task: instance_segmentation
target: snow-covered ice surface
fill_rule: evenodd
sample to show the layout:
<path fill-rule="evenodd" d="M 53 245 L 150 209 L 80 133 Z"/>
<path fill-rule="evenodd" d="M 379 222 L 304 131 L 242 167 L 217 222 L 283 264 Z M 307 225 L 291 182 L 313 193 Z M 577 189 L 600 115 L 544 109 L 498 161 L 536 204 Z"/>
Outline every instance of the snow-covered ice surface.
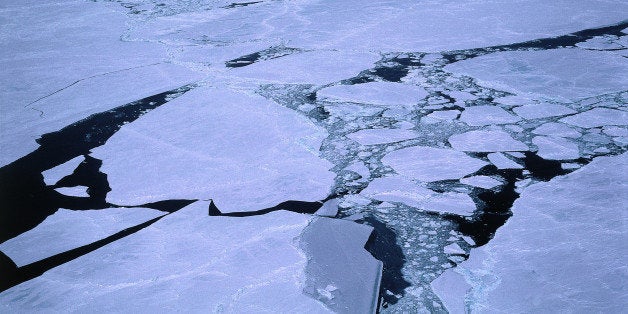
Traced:
<path fill-rule="evenodd" d="M 310 312 L 373 312 L 377 303 L 381 313 L 457 312 L 494 306 L 505 311 L 535 312 L 535 303 L 556 311 L 586 312 L 596 307 L 613 312 L 626 306 L 615 297 L 623 287 L 613 280 L 625 275 L 615 258 L 626 250 L 614 241 L 623 237 L 623 213 L 610 191 L 625 191 L 625 156 L 628 145 L 626 106 L 628 102 L 627 3 L 621 0 L 409 1 L 258 1 L 246 2 L 181 0 L 93 1 L 11 0 L 0 3 L 0 65 L 0 302 L 3 312 L 46 311 L 87 311 Z M 503 292 L 525 275 L 516 254 L 533 269 L 579 259 L 574 248 L 583 249 L 584 263 L 575 271 L 594 274 L 607 285 L 596 284 L 555 294 L 555 283 L 583 287 L 587 277 L 567 277 L 574 268 L 539 268 L 537 274 L 520 280 L 535 287 L 518 299 Z M 610 203 L 598 213 L 586 206 L 595 199 Z M 534 245 L 549 248 L 549 255 L 537 259 Z M 476 263 L 488 255 L 494 256 L 495 265 Z M 554 218 L 536 223 L 545 211 Z M 607 230 L 616 230 L 614 239 L 605 239 Z M 593 259 L 596 250 L 609 259 Z"/>

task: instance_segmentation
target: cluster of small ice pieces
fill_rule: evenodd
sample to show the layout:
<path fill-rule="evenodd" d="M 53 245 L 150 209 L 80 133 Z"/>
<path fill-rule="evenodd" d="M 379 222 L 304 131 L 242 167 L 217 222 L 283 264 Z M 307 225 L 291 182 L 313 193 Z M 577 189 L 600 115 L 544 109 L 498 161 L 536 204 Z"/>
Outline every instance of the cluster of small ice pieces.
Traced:
<path fill-rule="evenodd" d="M 103 312 L 164 311 L 275 313 L 318 312 L 365 313 L 595 311 L 620 312 L 627 307 L 625 258 L 628 128 L 627 2 L 618 0 L 483 2 L 474 1 L 388 2 L 369 0 L 357 6 L 352 1 L 260 1 L 237 3 L 226 1 L 9 1 L 0 5 L 4 36 L 0 99 L 0 171 L 40 147 L 34 139 L 96 114 L 183 86 L 194 86 L 125 125 L 85 155 L 101 161 L 107 184 L 105 208 L 80 211 L 61 207 L 35 227 L 0 244 L 0 263 L 7 257 L 15 269 L 28 269 L 78 249 L 88 252 L 0 292 L 0 312 L 53 311 Z M 72 157 L 41 173 L 41 184 L 63 198 L 80 200 L 92 197 L 92 187 L 56 185 L 76 171 L 87 156 Z M 322 204 L 314 215 L 286 210 L 263 211 L 290 200 Z M 191 200 L 188 206 L 167 213 L 146 205 L 166 200 Z M 576 42 L 532 46 L 547 37 L 558 43 L 564 34 Z M 93 250 L 92 246 L 122 233 L 121 238 Z M 207 215 L 213 205 L 222 215 Z"/>

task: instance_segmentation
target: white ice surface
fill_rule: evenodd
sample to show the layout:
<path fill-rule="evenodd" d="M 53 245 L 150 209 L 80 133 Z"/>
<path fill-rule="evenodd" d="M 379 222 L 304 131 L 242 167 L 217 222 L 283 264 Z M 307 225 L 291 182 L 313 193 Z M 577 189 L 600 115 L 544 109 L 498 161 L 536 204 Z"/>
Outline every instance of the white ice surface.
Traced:
<path fill-rule="evenodd" d="M 518 94 L 526 94 L 555 99 L 572 100 L 596 95 L 624 90 L 628 83 L 628 60 L 612 52 L 589 51 L 578 49 L 552 49 L 554 50 L 502 52 L 491 54 L 451 64 L 446 67 L 448 71 L 473 77 L 479 80 L 480 84 Z"/>
<path fill-rule="evenodd" d="M 628 112 L 621 110 L 602 108 L 596 108 L 571 116 L 563 118 L 559 121 L 572 125 L 584 128 L 589 128 L 613 125 L 623 126 L 628 125 Z"/>
<path fill-rule="evenodd" d="M 486 189 L 490 189 L 492 188 L 503 184 L 502 182 L 491 177 L 487 176 L 474 176 L 472 177 L 471 177 L 460 179 L 460 182 L 464 184 L 482 188 Z"/>
<path fill-rule="evenodd" d="M 538 150 L 537 155 L 545 159 L 556 160 L 571 160 L 579 158 L 579 149 L 577 144 L 567 139 L 562 138 L 554 137 L 537 136 L 532 139 L 532 143 L 537 146 Z"/>
<path fill-rule="evenodd" d="M 371 145 L 388 143 L 397 142 L 417 137 L 418 134 L 415 132 L 410 130 L 396 129 L 365 129 L 347 135 L 347 137 L 363 145 Z"/>
<path fill-rule="evenodd" d="M 577 138 L 581 136 L 579 132 L 572 128 L 566 125 L 561 123 L 550 122 L 542 125 L 532 131 L 532 133 L 542 135 L 552 136 L 556 137 Z"/>
<path fill-rule="evenodd" d="M 470 131 L 460 134 L 452 135 L 448 140 L 452 147 L 457 150 L 475 152 L 491 152 L 514 151 L 525 151 L 529 149 L 525 144 L 512 138 L 508 133 L 502 131 L 482 130 L 477 130 L 475 131 Z"/>
<path fill-rule="evenodd" d="M 628 129 L 626 128 L 618 127 L 614 126 L 610 126 L 608 127 L 604 127 L 603 130 L 604 133 L 611 136 L 619 136 L 628 137 Z"/>
<path fill-rule="evenodd" d="M 502 153 L 491 153 L 487 156 L 489 160 L 489 161 L 499 169 L 520 169 L 524 168 L 523 166 L 518 163 L 507 157 Z"/>
<path fill-rule="evenodd" d="M 321 303 L 303 294 L 307 257 L 299 248 L 298 237 L 307 226 L 312 216 L 283 211 L 245 218 L 207 216 L 207 202 L 198 202 L 165 217 L 148 227 L 81 257 L 50 270 L 41 276 L 0 293 L 0 306 L 3 312 L 23 312 L 35 309 L 46 312 L 156 312 L 184 310 L 188 312 L 269 313 L 317 313 L 330 312 Z"/>
<path fill-rule="evenodd" d="M 616 157 L 600 157 L 582 168 L 568 175 L 527 187 L 512 207 L 513 215 L 497 232 L 493 240 L 481 248 L 472 249 L 469 260 L 458 266 L 454 271 L 464 276 L 466 283 L 454 284 L 455 276 L 445 274 L 453 280 L 437 280 L 436 286 L 443 284 L 459 288 L 454 290 L 436 288 L 436 292 L 450 309 L 464 308 L 468 311 L 481 313 L 550 312 L 593 312 L 614 313 L 623 312 L 628 306 L 625 283 L 628 279 L 626 266 L 628 262 L 625 252 L 627 209 L 625 201 L 628 191 L 625 174 L 628 169 L 628 155 L 624 154 Z M 468 293 L 459 292 L 471 288 Z"/>
<path fill-rule="evenodd" d="M 382 163 L 390 166 L 399 174 L 411 179 L 427 182 L 451 179 L 458 179 L 474 172 L 487 164 L 485 161 L 470 157 L 463 153 L 455 150 L 429 147 L 419 146 L 415 146 L 393 151 L 382 158 Z"/>
<path fill-rule="evenodd" d="M 356 85 L 337 85 L 325 88 L 317 92 L 317 96 L 321 98 L 319 99 L 337 102 L 350 102 L 390 106 L 401 105 L 413 105 L 428 95 L 423 88 L 416 86 L 399 83 L 385 82 L 371 82 Z"/>
<path fill-rule="evenodd" d="M 156 210 L 143 208 L 110 208 L 99 210 L 76 211 L 61 209 L 46 218 L 41 224 L 30 230 L 0 244 L 0 250 L 12 259 L 18 267 L 26 265 L 40 260 L 99 240 L 125 229 L 157 217 L 165 213 Z"/>
<path fill-rule="evenodd" d="M 436 123 L 444 121 L 448 121 L 456 119 L 460 114 L 460 110 L 438 110 L 440 111 L 435 111 L 429 114 L 422 118 L 421 117 L 421 122 L 430 124 L 431 123 Z"/>
<path fill-rule="evenodd" d="M 64 177 L 73 173 L 73 172 L 84 159 L 84 156 L 78 156 L 62 164 L 48 170 L 42 172 L 43 177 L 44 181 L 47 185 L 53 185 L 57 182 Z"/>
<path fill-rule="evenodd" d="M 89 195 L 87 192 L 88 187 L 84 186 L 76 186 L 72 187 L 61 187 L 54 189 L 58 192 L 62 194 L 67 196 L 78 197 L 89 197 Z"/>
<path fill-rule="evenodd" d="M 550 117 L 566 115 L 576 113 L 576 111 L 572 109 L 562 105 L 547 103 L 540 104 L 531 104 L 513 108 L 513 111 L 519 116 L 525 119 L 534 119 Z"/>
<path fill-rule="evenodd" d="M 318 157 L 318 151 L 325 132 L 295 112 L 258 96 L 221 88 L 206 87 L 194 90 L 152 111 L 133 123 L 126 125 L 104 145 L 93 150 L 93 156 L 103 160 L 102 172 L 106 173 L 112 190 L 107 196 L 107 200 L 116 204 L 140 204 L 166 199 L 213 199 L 217 207 L 224 212 L 257 210 L 274 206 L 287 200 L 317 201 L 326 197 L 333 182 L 334 174 L 329 171 L 331 164 Z"/>
<path fill-rule="evenodd" d="M 500 107 L 486 105 L 484 106 L 474 106 L 465 108 L 460 117 L 460 120 L 471 126 L 479 126 L 499 124 L 506 124 L 518 122 L 522 119 L 509 113 Z"/>

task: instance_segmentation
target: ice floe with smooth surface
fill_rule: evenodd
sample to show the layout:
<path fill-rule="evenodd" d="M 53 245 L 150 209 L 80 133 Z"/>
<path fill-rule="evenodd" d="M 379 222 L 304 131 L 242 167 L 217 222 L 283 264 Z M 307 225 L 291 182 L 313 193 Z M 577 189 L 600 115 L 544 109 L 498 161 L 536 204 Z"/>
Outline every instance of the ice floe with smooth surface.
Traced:
<path fill-rule="evenodd" d="M 559 121 L 572 125 L 584 128 L 589 128 L 612 125 L 623 126 L 628 125 L 628 112 L 620 110 L 605 108 L 593 108 L 593 109 L 571 116 L 563 118 Z"/>
<path fill-rule="evenodd" d="M 419 146 L 400 149 L 392 152 L 382 158 L 382 163 L 391 166 L 397 173 L 410 179 L 428 182 L 451 179 L 458 179 L 475 172 L 487 164 L 485 161 L 470 157 L 464 153 L 455 150 L 449 149 Z"/>
<path fill-rule="evenodd" d="M 503 182 L 488 176 L 471 176 L 473 177 L 469 177 L 461 179 L 460 178 L 460 183 L 468 185 L 478 187 L 486 189 L 490 189 L 503 184 Z"/>
<path fill-rule="evenodd" d="M 313 84 L 320 85 L 326 84 L 353 77 L 363 70 L 371 67 L 380 57 L 376 54 L 372 53 L 325 51 L 313 51 L 289 55 L 284 57 L 257 62 L 245 67 L 234 68 L 229 71 L 229 77 L 251 80 L 255 80 L 260 82 Z"/>
<path fill-rule="evenodd" d="M 537 146 L 538 150 L 537 155 L 545 159 L 558 160 L 571 160 L 576 159 L 580 157 L 578 145 L 570 140 L 562 138 L 554 137 L 537 136 L 532 139 L 532 143 Z"/>
<path fill-rule="evenodd" d="M 545 103 L 539 104 L 531 104 L 513 108 L 513 111 L 519 116 L 525 119 L 535 119 L 573 114 L 577 112 L 569 107 L 557 104 Z"/>
<path fill-rule="evenodd" d="M 43 177 L 44 181 L 47 185 L 53 185 L 55 184 L 64 177 L 69 175 L 73 173 L 73 172 L 85 158 L 82 156 L 78 156 L 62 164 L 42 172 Z"/>
<path fill-rule="evenodd" d="M 467 75 L 479 80 L 480 84 L 490 87 L 518 94 L 538 95 L 542 97 L 556 99 L 571 100 L 624 90 L 628 83 L 628 60 L 612 52 L 592 51 L 577 49 L 554 49 L 550 50 L 499 52 L 450 64 L 445 69 L 454 73 Z"/>
<path fill-rule="evenodd" d="M 517 151 L 525 151 L 529 149 L 525 144 L 512 138 L 508 133 L 502 131 L 488 130 L 476 130 L 450 136 L 448 141 L 454 149 L 462 151 L 477 152 L 494 152 Z"/>
<path fill-rule="evenodd" d="M 421 118 L 421 122 L 429 124 L 436 123 L 444 121 L 450 121 L 456 119 L 460 115 L 460 111 L 458 110 L 439 110 L 431 113 Z"/>
<path fill-rule="evenodd" d="M 50 270 L 38 277 L 0 293 L 0 303 L 5 311 L 20 312 L 31 310 L 36 306 L 40 311 L 59 312 L 65 311 L 88 312 L 98 311 L 111 312 L 157 312 L 182 309 L 192 312 L 229 312 L 233 313 L 272 312 L 299 313 L 308 312 L 329 312 L 323 304 L 302 293 L 306 277 L 305 269 L 308 257 L 299 247 L 299 237 L 313 216 L 284 211 L 244 218 L 207 216 L 208 202 L 197 202 L 159 220 L 148 227 Z M 363 243 L 358 249 L 363 250 Z"/>
<path fill-rule="evenodd" d="M 410 130 L 396 129 L 365 129 L 347 135 L 347 137 L 363 145 L 372 145 L 396 142 L 402 141 L 414 138 L 418 135 L 416 132 Z"/>
<path fill-rule="evenodd" d="M 625 175 L 628 165 L 628 154 L 611 157 L 598 157 L 589 164 L 570 174 L 530 186 L 524 190 L 512 208 L 513 215 L 496 233 L 493 239 L 484 246 L 470 250 L 470 259 L 447 271 L 432 284 L 434 291 L 444 302 L 448 310 L 463 309 L 467 312 L 487 313 L 542 312 L 597 312 L 612 313 L 623 312 L 628 306 L 628 301 L 625 297 L 626 268 L 625 239 L 627 234 L 625 197 L 628 193 Z"/>
<path fill-rule="evenodd" d="M 577 138 L 583 135 L 576 130 L 562 123 L 550 122 L 542 125 L 533 130 L 532 129 L 532 133 L 541 135 L 545 135 L 549 136 L 558 137 Z"/>
<path fill-rule="evenodd" d="M 112 191 L 106 196 L 109 202 L 128 205 L 141 204 L 167 199 L 213 199 L 217 207 L 224 212 L 257 210 L 274 206 L 287 200 L 314 201 L 325 199 L 333 183 L 334 174 L 330 170 L 332 164 L 318 157 L 320 144 L 326 133 L 295 112 L 259 96 L 230 90 L 225 87 L 219 88 L 206 87 L 193 90 L 147 114 L 133 123 L 125 125 L 104 145 L 93 150 L 93 156 L 103 161 L 102 171 L 107 174 Z"/>
<path fill-rule="evenodd" d="M 523 166 L 511 159 L 506 156 L 502 153 L 491 153 L 487 156 L 489 160 L 489 161 L 499 169 L 520 169 L 524 168 Z"/>
<path fill-rule="evenodd" d="M 521 118 L 511 114 L 499 107 L 486 105 L 487 106 L 474 106 L 465 108 L 460 117 L 460 120 L 471 126 L 481 126 L 497 124 L 506 124 L 518 122 Z"/>
<path fill-rule="evenodd" d="M 112 208 L 96 210 L 75 211 L 61 208 L 44 220 L 41 224 L 30 230 L 0 244 L 0 250 L 12 259 L 18 267 L 26 265 L 43 259 L 105 238 L 117 232 L 165 214 L 159 211 L 143 208 Z"/>
<path fill-rule="evenodd" d="M 59 187 L 54 190 L 64 195 L 74 197 L 89 197 L 88 191 L 88 187 L 84 186 L 75 186 L 71 187 Z"/>
<path fill-rule="evenodd" d="M 337 102 L 349 102 L 389 106 L 402 105 L 413 105 L 427 96 L 427 92 L 421 87 L 407 84 L 388 82 L 371 82 L 367 83 L 350 85 L 337 85 L 325 88 L 317 92 L 319 99 Z"/>

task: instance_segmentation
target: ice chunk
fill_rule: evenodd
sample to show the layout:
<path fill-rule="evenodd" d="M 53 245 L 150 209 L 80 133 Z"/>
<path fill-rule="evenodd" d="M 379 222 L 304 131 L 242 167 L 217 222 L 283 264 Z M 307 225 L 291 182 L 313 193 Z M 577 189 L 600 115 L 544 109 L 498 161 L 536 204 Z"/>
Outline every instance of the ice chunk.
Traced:
<path fill-rule="evenodd" d="M 523 166 L 512 160 L 501 153 L 491 153 L 487 156 L 489 160 L 489 161 L 499 169 L 521 169 L 524 167 Z"/>
<path fill-rule="evenodd" d="M 495 106 L 490 106 L 478 106 L 468 107 L 463 111 L 461 115 L 460 120 L 471 126 L 480 126 L 496 124 L 505 124 L 518 122 L 522 119 L 507 112 L 503 109 L 499 107 Z"/>
<path fill-rule="evenodd" d="M 368 179 L 370 176 L 370 171 L 363 162 L 359 161 L 352 164 L 345 168 L 347 170 L 352 171 L 358 174 L 363 178 Z"/>
<path fill-rule="evenodd" d="M 327 201 L 323 203 L 323 205 L 316 211 L 315 215 L 319 216 L 334 217 L 338 214 L 338 209 L 339 199 L 335 198 Z"/>
<path fill-rule="evenodd" d="M 604 127 L 603 130 L 604 133 L 610 136 L 619 136 L 628 137 L 628 129 L 626 128 L 619 127 L 613 126 L 609 126 L 611 127 Z"/>
<path fill-rule="evenodd" d="M 466 313 L 464 302 L 459 302 L 464 300 L 466 293 L 470 290 L 471 286 L 465 280 L 465 278 L 454 269 L 448 269 L 430 284 L 434 293 L 438 295 L 441 301 L 449 313 Z"/>
<path fill-rule="evenodd" d="M 532 131 L 535 134 L 551 136 L 560 137 L 577 138 L 581 136 L 579 132 L 570 127 L 566 125 L 561 123 L 550 122 L 542 125 Z"/>
<path fill-rule="evenodd" d="M 112 190 L 107 196 L 107 200 L 116 204 L 141 204 L 164 199 L 213 199 L 217 207 L 223 212 L 258 210 L 274 206 L 286 200 L 315 201 L 325 199 L 333 182 L 334 174 L 329 171 L 331 164 L 318 157 L 318 149 L 326 133 L 292 110 L 282 107 L 259 96 L 248 95 L 218 87 L 206 87 L 191 91 L 142 117 L 135 122 L 124 126 L 104 145 L 93 150 L 93 156 L 103 160 L 102 172 L 107 173 Z"/>
<path fill-rule="evenodd" d="M 529 149 L 525 144 L 514 139 L 507 133 L 502 131 L 481 130 L 477 130 L 451 136 L 448 141 L 454 149 L 462 151 L 481 152 L 492 152 L 515 151 L 525 151 Z"/>
<path fill-rule="evenodd" d="M 612 52 L 592 51 L 577 49 L 552 49 L 549 50 L 500 52 L 454 63 L 447 66 L 446 70 L 459 74 L 467 75 L 478 79 L 482 85 L 519 94 L 537 95 L 566 101 L 624 90 L 628 82 L 628 77 L 623 74 L 628 72 L 628 60 Z"/>
<path fill-rule="evenodd" d="M 254 63 L 248 66 L 235 68 L 230 70 L 229 76 L 257 80 L 262 82 L 314 84 L 321 85 L 346 79 L 354 76 L 364 69 L 370 68 L 380 57 L 376 54 L 372 53 L 329 51 L 311 51 L 286 56 Z M 344 60 L 340 63 L 338 60 Z"/>
<path fill-rule="evenodd" d="M 578 145 L 566 139 L 561 138 L 538 136 L 532 139 L 532 143 L 538 147 L 537 155 L 545 159 L 558 160 L 571 160 L 576 159 L 580 157 Z"/>
<path fill-rule="evenodd" d="M 36 227 L 0 244 L 0 250 L 8 256 L 20 267 L 43 259 L 96 241 L 111 235 L 126 228 L 139 224 L 162 215 L 161 211 L 143 208 L 110 208 L 98 210 L 76 211 L 64 209 L 60 209 Z"/>
<path fill-rule="evenodd" d="M 73 172 L 83 160 L 83 156 L 78 156 L 60 165 L 45 171 L 42 174 L 44 178 L 44 182 L 48 185 L 52 185 L 56 184 L 59 180 L 68 175 L 72 174 Z"/>
<path fill-rule="evenodd" d="M 626 261 L 625 244 L 627 218 L 622 212 L 626 211 L 625 196 L 628 192 L 625 176 L 628 166 L 628 153 L 619 156 L 595 158 L 591 163 L 570 174 L 527 187 L 512 207 L 513 215 L 496 233 L 493 239 L 484 246 L 471 250 L 470 259 L 458 265 L 456 272 L 462 274 L 471 288 L 466 294 L 439 288 L 434 290 L 447 305 L 461 306 L 467 304 L 467 311 L 484 313 L 547 312 L 599 312 L 610 313 L 623 312 L 628 306 L 628 301 L 624 296 L 624 286 L 628 276 L 625 270 Z M 461 278 L 454 276 L 453 283 Z"/>
<path fill-rule="evenodd" d="M 391 106 L 398 105 L 413 105 L 427 96 L 427 92 L 422 88 L 417 86 L 399 83 L 385 82 L 371 82 L 367 83 L 352 85 L 337 85 L 322 89 L 316 94 L 321 99 L 331 101 L 351 102 L 360 103 Z"/>
<path fill-rule="evenodd" d="M 463 216 L 471 216 L 476 209 L 475 204 L 470 196 L 464 193 L 450 192 L 443 193 L 438 193 L 425 200 L 418 208 L 428 211 L 433 212 L 452 214 Z"/>
<path fill-rule="evenodd" d="M 461 183 L 486 189 L 490 189 L 492 188 L 503 184 L 504 183 L 500 181 L 488 176 L 474 176 L 472 177 L 464 178 L 460 180 Z"/>
<path fill-rule="evenodd" d="M 365 129 L 346 135 L 351 139 L 363 145 L 372 145 L 388 143 L 397 142 L 417 137 L 417 133 L 415 131 L 398 129 Z"/>
<path fill-rule="evenodd" d="M 603 126 L 616 125 L 623 126 L 628 125 L 628 112 L 620 110 L 604 108 L 595 108 L 588 111 L 564 118 L 559 121 L 572 125 L 584 128 L 590 128 Z"/>
<path fill-rule="evenodd" d="M 364 247 L 373 230 L 371 227 L 344 220 L 325 218 L 314 218 L 301 235 L 301 244 L 308 257 L 308 263 L 306 269 L 306 280 L 304 292 L 323 302 L 330 308 L 336 312 L 343 313 L 376 313 L 382 269 L 382 262 L 374 258 Z"/>
<path fill-rule="evenodd" d="M 534 119 L 550 117 L 566 115 L 576 113 L 576 111 L 572 109 L 562 105 L 547 103 L 540 104 L 531 104 L 513 108 L 513 111 L 518 115 L 525 119 Z"/>
<path fill-rule="evenodd" d="M 459 116 L 460 112 L 459 110 L 441 110 L 439 111 L 435 111 L 427 115 L 421 119 L 422 124 L 423 123 L 437 123 L 443 121 L 448 121 L 456 119 Z"/>
<path fill-rule="evenodd" d="M 446 254 L 463 255 L 467 253 L 457 244 L 457 243 L 453 243 L 448 245 L 443 248 L 444 253 Z"/>
<path fill-rule="evenodd" d="M 89 197 L 89 195 L 87 192 L 88 187 L 84 186 L 76 186 L 72 187 L 64 187 L 56 188 L 55 190 L 60 193 L 64 195 L 75 197 Z"/>
<path fill-rule="evenodd" d="M 405 148 L 391 152 L 382 158 L 383 163 L 389 165 L 398 173 L 409 178 L 422 181 L 427 182 L 451 179 L 458 179 L 474 172 L 487 164 L 485 161 L 470 157 L 463 153 L 455 150 L 420 146 Z"/>
<path fill-rule="evenodd" d="M 81 312 L 97 309 L 108 312 L 158 312 L 167 309 L 183 309 L 194 312 L 204 311 L 249 313 L 254 312 L 329 312 L 323 304 L 303 294 L 307 257 L 298 247 L 298 238 L 311 220 L 311 216 L 283 211 L 245 218 L 207 216 L 207 202 L 197 202 L 172 214 L 135 233 L 107 245 L 99 249 L 48 271 L 41 276 L 5 291 L 0 296 L 0 303 L 11 312 L 27 311 L 35 306 L 44 311 L 58 312 L 71 310 Z M 351 266 L 338 264 L 330 267 L 344 270 Z M 338 242 L 342 247 L 353 250 L 346 242 Z M 363 242 L 354 250 L 363 250 Z M 365 303 L 374 301 L 364 298 Z"/>

